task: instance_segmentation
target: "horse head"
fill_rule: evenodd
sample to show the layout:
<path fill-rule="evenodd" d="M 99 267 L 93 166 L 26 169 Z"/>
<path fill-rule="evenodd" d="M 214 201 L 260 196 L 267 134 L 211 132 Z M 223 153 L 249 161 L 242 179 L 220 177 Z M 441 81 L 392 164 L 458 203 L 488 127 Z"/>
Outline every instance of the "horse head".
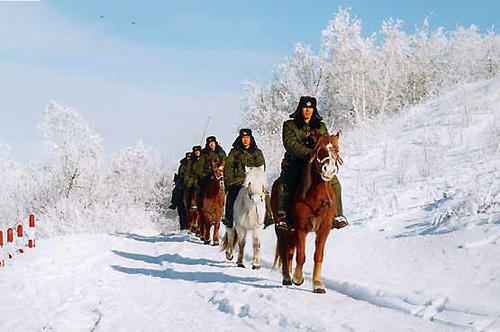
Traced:
<path fill-rule="evenodd" d="M 340 138 L 340 130 L 335 135 L 329 135 L 317 136 L 316 143 L 309 163 L 312 163 L 320 175 L 322 180 L 327 182 L 333 179 L 343 162 L 342 158 L 340 156 L 339 142 Z"/>
<path fill-rule="evenodd" d="M 216 180 L 220 180 L 223 179 L 224 173 L 224 169 L 225 165 L 224 161 L 221 160 L 211 161 L 211 170 L 213 175 Z"/>
<path fill-rule="evenodd" d="M 245 180 L 243 186 L 247 188 L 248 194 L 252 200 L 257 201 L 259 200 L 262 201 L 264 200 L 267 188 L 267 182 L 265 172 L 265 166 L 263 165 L 258 167 L 245 167 Z"/>

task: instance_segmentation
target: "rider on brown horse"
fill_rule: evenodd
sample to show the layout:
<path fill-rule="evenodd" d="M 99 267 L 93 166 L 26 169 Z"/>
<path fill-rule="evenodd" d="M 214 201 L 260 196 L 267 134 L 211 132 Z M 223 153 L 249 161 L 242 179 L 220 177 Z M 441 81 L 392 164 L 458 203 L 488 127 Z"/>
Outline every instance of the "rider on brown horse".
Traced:
<path fill-rule="evenodd" d="M 227 195 L 226 200 L 224 225 L 229 228 L 233 227 L 233 205 L 245 179 L 245 167 L 258 167 L 266 164 L 262 151 L 258 148 L 252 133 L 252 129 L 241 129 L 226 160 L 225 169 L 225 183 Z M 270 206 L 270 198 L 266 196 L 266 217 L 265 224 L 272 224 L 272 214 Z"/>
<path fill-rule="evenodd" d="M 212 172 L 212 167 L 211 169 L 212 162 L 225 161 L 226 157 L 226 154 L 222 147 L 219 144 L 215 136 L 209 136 L 206 140 L 206 144 L 204 149 L 202 151 L 200 159 L 200 162 L 194 165 L 194 171 L 198 179 L 201 188 L 203 184 L 207 177 L 211 176 Z"/>
<path fill-rule="evenodd" d="M 316 142 L 316 137 L 326 135 L 328 135 L 328 130 L 317 110 L 317 103 L 315 97 L 304 96 L 301 97 L 296 111 L 290 115 L 291 120 L 285 121 L 283 125 L 283 141 L 286 152 L 282 161 L 279 183 L 278 220 L 277 226 L 289 229 L 294 226 L 289 207 L 297 189 L 307 160 L 309 160 Z M 341 187 L 337 177 L 334 176 L 331 183 L 335 191 L 337 210 L 337 216 L 333 223 L 333 228 L 342 228 L 348 225 L 347 219 L 343 215 L 341 195 Z"/>

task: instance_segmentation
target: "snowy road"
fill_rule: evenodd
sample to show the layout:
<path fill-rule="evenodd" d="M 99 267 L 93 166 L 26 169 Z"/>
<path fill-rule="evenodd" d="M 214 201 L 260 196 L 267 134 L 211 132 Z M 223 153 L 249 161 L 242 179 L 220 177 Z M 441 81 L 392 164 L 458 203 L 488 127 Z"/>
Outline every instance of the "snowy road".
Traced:
<path fill-rule="evenodd" d="M 449 310 L 447 316 L 455 314 L 457 325 L 441 321 L 424 319 L 427 312 L 444 308 L 446 298 L 420 306 L 418 298 L 408 298 L 395 294 L 387 294 L 355 284 L 326 280 L 329 291 L 325 296 L 310 293 L 310 280 L 301 288 L 281 288 L 279 273 L 265 268 L 259 271 L 237 268 L 231 263 L 225 262 L 218 248 L 204 246 L 185 234 L 155 235 L 122 234 L 118 235 L 85 235 L 57 238 L 41 241 L 39 248 L 18 259 L 0 274 L 0 292 L 2 299 L 0 306 L 0 331 L 247 331 L 465 331 L 464 312 Z M 477 330 L 485 328 L 495 332 L 496 320 L 480 314 L 470 318 Z M 483 326 L 479 328 L 478 318 Z"/>

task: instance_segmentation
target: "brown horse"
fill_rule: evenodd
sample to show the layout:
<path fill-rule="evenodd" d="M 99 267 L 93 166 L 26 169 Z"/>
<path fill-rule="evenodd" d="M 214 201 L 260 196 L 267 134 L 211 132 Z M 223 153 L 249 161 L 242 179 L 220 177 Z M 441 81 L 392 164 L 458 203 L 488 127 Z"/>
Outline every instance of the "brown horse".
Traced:
<path fill-rule="evenodd" d="M 280 260 L 282 265 L 283 286 L 294 284 L 300 286 L 304 283 L 303 266 L 305 262 L 306 240 L 307 233 L 316 232 L 313 278 L 313 292 L 318 293 L 326 293 L 325 287 L 321 279 L 321 273 L 326 241 L 332 227 L 332 223 L 336 214 L 335 193 L 330 182 L 342 163 L 339 153 L 340 132 L 334 135 L 317 136 L 317 141 L 310 159 L 304 168 L 304 172 L 302 180 L 291 204 L 291 215 L 294 221 L 294 228 L 288 230 L 276 226 L 277 244 L 276 261 Z M 272 197 L 272 205 L 274 217 L 277 218 L 277 181 L 273 184 Z M 296 266 L 292 280 L 291 276 L 293 256 L 296 250 Z"/>
<path fill-rule="evenodd" d="M 200 216 L 200 228 L 201 238 L 205 244 L 210 244 L 210 234 L 212 225 L 214 228 L 212 245 L 216 246 L 219 245 L 220 237 L 220 226 L 224 205 L 225 192 L 224 191 L 224 161 L 212 161 L 211 166 L 211 176 L 202 184 L 202 204 Z"/>

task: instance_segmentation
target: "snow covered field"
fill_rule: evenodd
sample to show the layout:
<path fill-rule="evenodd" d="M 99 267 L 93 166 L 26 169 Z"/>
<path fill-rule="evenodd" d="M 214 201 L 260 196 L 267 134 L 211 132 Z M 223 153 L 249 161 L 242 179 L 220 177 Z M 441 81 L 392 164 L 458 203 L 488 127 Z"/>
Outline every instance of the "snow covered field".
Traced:
<path fill-rule="evenodd" d="M 301 287 L 282 288 L 280 273 L 269 269 L 274 253 L 274 230 L 264 231 L 263 250 L 264 268 L 259 271 L 240 269 L 225 261 L 223 255 L 217 248 L 205 246 L 185 234 L 160 235 L 151 230 L 105 235 L 73 235 L 40 240 L 38 248 L 17 259 L 0 272 L 0 331 L 352 331 L 500 331 L 500 120 L 500 79 L 461 87 L 441 97 L 390 118 L 344 134 L 344 167 L 341 173 L 346 213 L 352 221 L 351 227 L 333 233 L 329 238 L 323 274 L 327 288 L 327 295 L 312 294 L 310 279 Z M 311 235 L 306 271 L 311 271 L 312 239 Z"/>

